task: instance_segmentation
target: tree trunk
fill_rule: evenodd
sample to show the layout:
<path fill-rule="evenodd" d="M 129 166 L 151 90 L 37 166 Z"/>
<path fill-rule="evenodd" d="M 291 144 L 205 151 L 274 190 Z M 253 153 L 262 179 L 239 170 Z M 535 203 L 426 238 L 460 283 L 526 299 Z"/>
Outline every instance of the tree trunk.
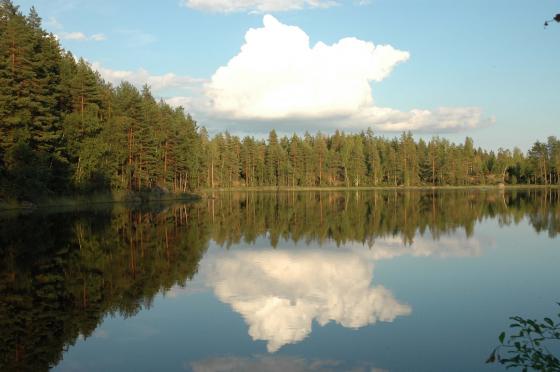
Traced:
<path fill-rule="evenodd" d="M 323 185 L 322 184 L 322 156 L 320 156 L 319 161 L 319 186 Z"/>
<path fill-rule="evenodd" d="M 435 158 L 432 158 L 432 183 L 434 187 L 435 185 Z"/>
<path fill-rule="evenodd" d="M 214 161 L 212 156 L 211 165 L 211 188 L 214 188 Z"/>

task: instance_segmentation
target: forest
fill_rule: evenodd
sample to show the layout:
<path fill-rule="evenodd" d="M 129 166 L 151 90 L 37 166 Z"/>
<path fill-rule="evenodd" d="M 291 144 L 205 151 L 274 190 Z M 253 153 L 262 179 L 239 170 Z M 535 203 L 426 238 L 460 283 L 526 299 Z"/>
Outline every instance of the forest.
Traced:
<path fill-rule="evenodd" d="M 116 191 L 133 192 L 153 190 L 175 193 L 210 188 L 251 187 L 320 187 L 427 186 L 503 184 L 560 184 L 560 140 L 553 136 L 537 142 L 525 153 L 518 148 L 489 150 L 476 147 L 471 137 L 458 144 L 441 137 L 415 140 L 409 131 L 394 138 L 379 136 L 371 130 L 354 133 L 279 135 L 273 129 L 266 139 L 248 136 L 241 138 L 227 132 L 211 135 L 181 108 L 175 108 L 153 96 L 148 85 L 139 89 L 126 81 L 115 87 L 105 80 L 84 60 L 63 49 L 56 37 L 42 28 L 41 19 L 33 7 L 26 16 L 9 0 L 0 1 L 0 200 L 37 200 L 50 196 L 69 196 Z"/>

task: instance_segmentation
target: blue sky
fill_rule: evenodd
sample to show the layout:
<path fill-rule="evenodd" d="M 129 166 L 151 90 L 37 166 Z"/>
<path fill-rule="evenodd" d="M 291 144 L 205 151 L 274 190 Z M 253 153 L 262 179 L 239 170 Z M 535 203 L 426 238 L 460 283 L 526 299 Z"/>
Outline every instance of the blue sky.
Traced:
<path fill-rule="evenodd" d="M 285 132 L 306 130 L 329 132 L 339 127 L 349 131 L 362 129 L 370 124 L 377 133 L 391 136 L 403 129 L 411 129 L 424 138 L 439 134 L 458 142 L 471 135 L 480 146 L 490 148 L 519 146 L 525 150 L 536 140 L 560 134 L 558 118 L 560 109 L 560 23 L 543 28 L 544 21 L 560 11 L 560 0 L 465 0 L 461 1 L 419 0 L 326 1 L 322 0 L 175 0 L 154 2 L 122 0 L 48 0 L 16 1 L 24 12 L 34 4 L 43 18 L 45 28 L 59 36 L 64 47 L 94 64 L 107 79 L 116 82 L 123 76 L 137 84 L 149 80 L 156 95 L 187 106 L 199 122 L 214 131 L 227 129 L 234 133 L 259 135 L 273 127 Z M 280 59 L 278 64 L 252 75 L 245 74 L 258 66 L 257 61 L 270 64 L 270 58 Z M 347 36 L 364 43 L 350 43 L 338 49 L 332 46 Z M 310 48 L 303 50 L 291 50 L 307 34 Z M 250 28 L 261 30 L 250 44 L 244 38 Z M 391 51 L 369 49 L 365 42 L 393 47 Z M 382 75 L 367 66 L 379 63 L 387 68 Z M 284 107 L 270 102 L 272 96 L 286 98 Z M 319 53 L 314 47 L 318 41 L 326 44 L 325 53 Z M 298 77 L 303 81 L 301 90 L 296 84 L 285 86 L 284 81 L 298 82 Z M 273 15 L 267 27 L 262 26 L 265 13 Z M 257 93 L 249 99 L 240 86 Z M 371 95 L 365 89 L 356 95 L 366 81 L 371 88 Z M 289 106 L 291 97 L 296 104 L 305 100 L 297 109 Z M 298 26 L 301 32 L 297 35 L 289 26 Z M 297 64 L 309 57 L 309 62 L 305 67 Z M 260 84 L 271 76 L 270 86 Z M 358 105 L 360 114 L 349 112 Z M 321 97 L 324 91 L 339 92 Z M 282 53 L 275 51 L 276 40 Z M 243 44 L 248 53 L 240 53 Z M 215 72 L 223 66 L 220 77 Z M 314 93 L 319 98 L 307 100 Z"/>

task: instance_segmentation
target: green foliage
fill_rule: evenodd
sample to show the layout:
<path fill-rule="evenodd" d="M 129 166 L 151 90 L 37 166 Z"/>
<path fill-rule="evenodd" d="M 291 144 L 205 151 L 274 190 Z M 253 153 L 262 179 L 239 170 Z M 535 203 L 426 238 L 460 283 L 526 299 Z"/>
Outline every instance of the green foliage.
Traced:
<path fill-rule="evenodd" d="M 315 134 L 281 136 L 272 129 L 267 140 L 249 137 L 241 139 L 227 132 L 210 137 L 204 128 L 199 129 L 195 120 L 181 108 L 173 108 L 153 97 L 147 85 L 140 90 L 126 82 L 116 87 L 104 81 L 84 59 L 77 60 L 61 48 L 56 38 L 41 28 L 41 20 L 34 8 L 26 17 L 8 0 L 0 2 L 0 198 L 35 200 L 47 195 L 87 194 L 123 190 L 137 192 L 152 189 L 161 189 L 179 193 L 201 188 L 227 188 L 245 186 L 300 187 L 427 186 L 498 184 L 560 184 L 560 140 L 550 136 L 546 142 L 536 142 L 526 155 L 518 150 L 500 149 L 496 152 L 477 149 L 470 138 L 458 145 L 436 136 L 427 142 L 414 140 L 410 131 L 391 139 L 375 136 L 372 131 L 349 134 L 337 131 L 332 135 Z M 24 159 L 38 161 L 34 165 L 27 164 Z"/>
<path fill-rule="evenodd" d="M 41 20 L 33 8 L 26 17 L 8 0 L 2 0 L 0 7 L 0 197 L 24 200 L 35 200 L 47 195 L 100 192 L 114 190 L 138 191 L 155 188 L 178 192 L 183 192 L 198 186 L 201 143 L 196 122 L 181 109 L 174 109 L 163 102 L 156 102 L 147 86 L 140 91 L 129 83 L 124 83 L 115 88 L 106 82 L 82 59 L 76 61 L 72 55 L 62 50 L 56 38 L 41 29 Z"/>
<path fill-rule="evenodd" d="M 467 138 L 464 144 L 458 145 L 436 136 L 427 142 L 420 140 L 416 142 L 410 133 L 404 133 L 398 138 L 390 139 L 374 136 L 372 130 L 351 135 L 337 131 L 331 136 L 320 134 L 313 136 L 306 134 L 302 137 L 296 135 L 280 137 L 273 129 L 266 141 L 246 136 L 243 140 L 229 133 L 219 134 L 210 139 L 204 131 L 204 140 L 201 134 L 197 143 L 207 156 L 200 158 L 198 170 L 201 174 L 197 187 L 224 188 L 245 186 L 308 187 L 330 186 L 335 187 L 382 186 L 444 186 L 449 185 L 462 186 L 488 184 L 541 184 L 545 185 L 560 184 L 560 141 L 550 136 L 546 145 L 538 142 L 526 157 L 517 147 L 513 151 L 500 148 L 496 153 L 475 148 L 472 139 Z"/>
<path fill-rule="evenodd" d="M 33 200 L 37 197 L 42 196 L 47 188 L 46 183 L 48 182 L 49 172 L 47 161 L 47 155 L 43 153 L 34 152 L 25 142 L 19 142 L 9 148 L 4 157 L 4 162 L 6 178 L 11 180 L 7 187 L 7 193 L 19 199 Z"/>
<path fill-rule="evenodd" d="M 549 347 L 555 343 L 557 348 L 560 341 L 560 322 L 556 322 L 550 318 L 545 318 L 541 321 L 516 316 L 509 318 L 514 322 L 509 326 L 511 333 L 506 342 L 506 332 L 502 332 L 498 338 L 500 345 L 494 349 L 486 363 L 493 363 L 497 362 L 509 368 L 517 368 L 526 371 L 530 369 L 541 371 L 560 371 L 560 359 L 549 350 Z M 560 318 L 560 312 L 557 316 Z"/>

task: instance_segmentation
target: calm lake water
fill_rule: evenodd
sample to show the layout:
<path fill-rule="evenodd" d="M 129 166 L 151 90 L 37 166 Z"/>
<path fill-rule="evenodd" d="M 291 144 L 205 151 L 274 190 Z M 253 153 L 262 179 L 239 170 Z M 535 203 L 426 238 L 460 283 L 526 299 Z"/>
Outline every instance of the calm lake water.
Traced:
<path fill-rule="evenodd" d="M 0 370 L 42 371 L 53 367 L 55 371 L 465 371 L 504 370 L 501 366 L 483 364 L 512 315 L 540 318 L 557 314 L 560 297 L 560 203 L 558 190 L 501 191 L 463 190 L 434 192 L 399 191 L 242 193 L 216 193 L 214 198 L 191 204 L 155 205 L 138 209 L 118 205 L 77 212 L 52 211 L 0 217 Z"/>

